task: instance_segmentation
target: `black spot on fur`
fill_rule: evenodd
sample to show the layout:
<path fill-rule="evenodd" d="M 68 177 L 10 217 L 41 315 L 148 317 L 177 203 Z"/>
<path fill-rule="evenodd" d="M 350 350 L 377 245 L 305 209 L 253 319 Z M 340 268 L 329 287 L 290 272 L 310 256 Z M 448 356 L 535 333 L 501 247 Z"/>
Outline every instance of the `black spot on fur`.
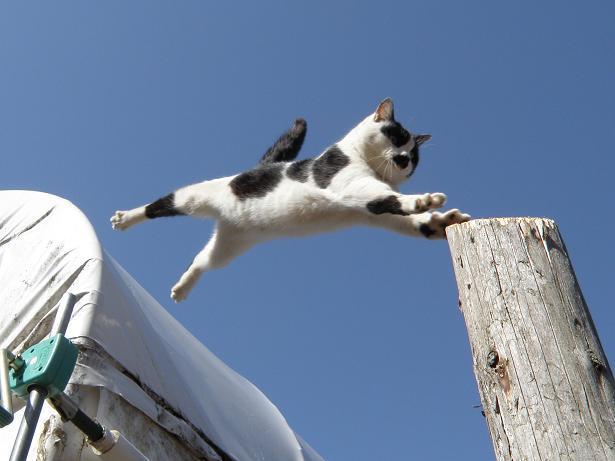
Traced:
<path fill-rule="evenodd" d="M 394 161 L 396 165 L 402 169 L 406 168 L 410 162 L 410 157 L 407 155 L 398 154 L 393 157 L 393 161 Z"/>
<path fill-rule="evenodd" d="M 395 147 L 400 147 L 408 143 L 411 136 L 409 132 L 398 122 L 394 121 L 388 123 L 381 127 L 381 131 L 391 142 Z"/>
<path fill-rule="evenodd" d="M 166 217 L 180 215 L 185 214 L 176 209 L 174 203 L 174 193 L 171 193 L 166 196 L 161 198 L 150 204 L 145 207 L 145 213 L 146 217 L 150 219 L 162 217 Z"/>
<path fill-rule="evenodd" d="M 412 165 L 412 169 L 408 175 L 406 176 L 409 177 L 414 173 L 419 162 L 419 147 L 417 143 L 410 152 L 410 161 Z"/>
<path fill-rule="evenodd" d="M 350 163 L 349 157 L 343 153 L 341 149 L 337 145 L 333 145 L 326 150 L 323 154 L 314 161 L 312 169 L 315 182 L 321 188 L 327 188 L 336 174 Z"/>
<path fill-rule="evenodd" d="M 265 196 L 269 192 L 273 191 L 282 179 L 282 173 L 283 165 L 279 163 L 266 163 L 252 170 L 240 174 L 231 180 L 229 184 L 234 194 L 241 200 L 249 198 L 256 198 Z"/>
<path fill-rule="evenodd" d="M 378 215 L 381 214 L 387 213 L 406 216 L 410 214 L 403 211 L 400 202 L 396 196 L 392 195 L 382 199 L 378 199 L 371 201 L 367 204 L 367 208 L 370 212 Z"/>
<path fill-rule="evenodd" d="M 432 229 L 426 224 L 421 224 L 420 228 L 419 226 L 419 232 L 420 230 L 421 234 L 427 238 L 429 238 L 435 234 L 437 232 Z"/>
<path fill-rule="evenodd" d="M 311 159 L 306 159 L 304 160 L 298 161 L 291 164 L 288 168 L 286 172 L 287 176 L 292 179 L 300 182 L 305 183 L 309 178 L 310 166 L 313 160 Z"/>
<path fill-rule="evenodd" d="M 286 162 L 294 160 L 297 156 L 301 148 L 304 141 L 307 129 L 307 122 L 303 119 L 300 118 L 295 121 L 293 127 L 280 136 L 273 146 L 270 147 L 263 156 L 260 161 L 261 164 L 280 162 Z"/>
<path fill-rule="evenodd" d="M 414 169 L 418 165 L 419 159 L 419 147 L 417 143 L 413 148 L 410 153 L 410 160 L 413 166 L 413 171 Z"/>

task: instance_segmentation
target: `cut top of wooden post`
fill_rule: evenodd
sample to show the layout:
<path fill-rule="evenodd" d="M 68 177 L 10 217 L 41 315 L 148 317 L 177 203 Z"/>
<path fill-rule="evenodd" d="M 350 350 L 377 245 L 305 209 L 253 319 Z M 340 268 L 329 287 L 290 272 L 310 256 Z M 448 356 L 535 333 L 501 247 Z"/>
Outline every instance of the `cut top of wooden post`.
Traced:
<path fill-rule="evenodd" d="M 447 235 L 459 292 L 459 304 L 464 317 L 472 350 L 473 366 L 497 459 L 563 459 L 586 460 L 615 459 L 615 388 L 612 374 L 570 262 L 565 245 L 553 220 L 540 218 L 498 218 L 475 220 L 447 227 Z"/>

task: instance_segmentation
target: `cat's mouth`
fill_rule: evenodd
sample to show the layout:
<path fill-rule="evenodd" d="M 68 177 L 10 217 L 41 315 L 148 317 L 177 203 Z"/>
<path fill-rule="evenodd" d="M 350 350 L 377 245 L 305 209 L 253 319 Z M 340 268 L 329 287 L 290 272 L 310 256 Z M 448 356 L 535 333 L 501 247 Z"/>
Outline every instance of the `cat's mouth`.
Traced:
<path fill-rule="evenodd" d="M 410 161 L 410 159 L 409 155 L 405 154 L 398 154 L 394 156 L 393 156 L 392 160 L 401 170 L 406 169 Z"/>

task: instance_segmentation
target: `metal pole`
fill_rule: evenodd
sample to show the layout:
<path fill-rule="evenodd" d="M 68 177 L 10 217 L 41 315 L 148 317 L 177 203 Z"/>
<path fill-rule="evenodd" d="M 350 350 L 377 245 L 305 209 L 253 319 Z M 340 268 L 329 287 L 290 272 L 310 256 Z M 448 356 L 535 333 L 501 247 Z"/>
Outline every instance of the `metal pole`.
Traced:
<path fill-rule="evenodd" d="M 25 461 L 27 457 L 32 440 L 41 411 L 43 405 L 48 393 L 44 387 L 38 386 L 33 386 L 29 391 L 29 397 L 28 402 L 16 439 L 11 455 L 10 461 Z M 67 292 L 62 296 L 51 331 L 50 336 L 53 336 L 59 333 L 65 334 L 77 297 L 71 293 Z"/>
<path fill-rule="evenodd" d="M 2 414 L 0 420 L 0 427 L 9 424 L 13 419 L 13 413 L 12 398 L 8 374 L 9 366 L 8 351 L 5 349 L 0 349 L 0 403 Z"/>
<path fill-rule="evenodd" d="M 10 461 L 25 461 L 27 458 L 31 442 L 35 431 L 39 416 L 47 394 L 47 390 L 40 386 L 34 386 L 29 393 L 29 399 L 25 411 L 16 439 L 15 444 L 11 453 Z"/>
<path fill-rule="evenodd" d="M 50 337 L 60 333 L 65 334 L 68 326 L 77 297 L 73 293 L 65 293 L 60 301 L 59 305 L 50 334 Z"/>

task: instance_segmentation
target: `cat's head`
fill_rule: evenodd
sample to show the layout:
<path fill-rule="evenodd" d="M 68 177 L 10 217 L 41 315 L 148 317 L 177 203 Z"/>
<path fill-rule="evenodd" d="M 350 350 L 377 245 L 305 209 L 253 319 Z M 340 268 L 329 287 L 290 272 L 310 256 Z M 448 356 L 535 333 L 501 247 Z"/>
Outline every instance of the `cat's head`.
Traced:
<path fill-rule="evenodd" d="M 424 134 L 413 134 L 405 128 L 395 119 L 393 101 L 388 97 L 379 104 L 375 112 L 369 116 L 357 127 L 363 138 L 366 160 L 382 179 L 393 184 L 399 183 L 411 176 L 419 162 L 419 147 L 430 139 L 432 135 Z"/>

